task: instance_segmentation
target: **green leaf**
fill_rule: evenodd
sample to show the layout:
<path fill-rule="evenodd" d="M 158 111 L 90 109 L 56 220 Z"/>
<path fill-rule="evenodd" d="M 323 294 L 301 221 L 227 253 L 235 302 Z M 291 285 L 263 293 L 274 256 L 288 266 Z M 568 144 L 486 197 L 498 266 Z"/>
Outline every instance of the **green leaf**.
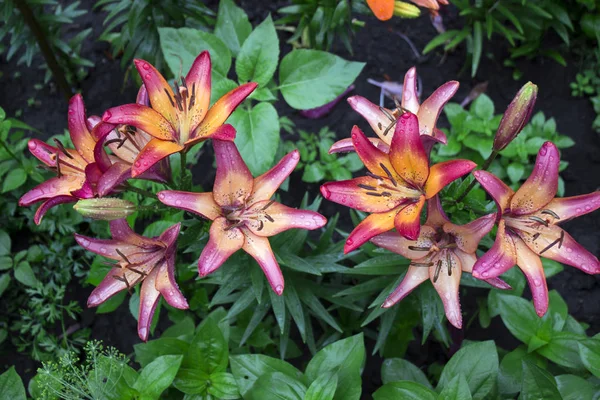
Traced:
<path fill-rule="evenodd" d="M 114 311 L 122 304 L 125 299 L 127 292 L 123 291 L 118 293 L 111 297 L 96 308 L 96 313 L 101 314 L 110 313 Z"/>
<path fill-rule="evenodd" d="M 0 271 L 11 269 L 13 265 L 13 261 L 11 257 L 9 256 L 0 256 Z"/>
<path fill-rule="evenodd" d="M 275 108 L 269 103 L 261 102 L 248 111 L 242 108 L 235 111 L 227 122 L 235 127 L 238 132 L 235 141 L 240 153 L 254 176 L 258 176 L 268 170 L 273 164 L 279 143 L 280 139 L 280 130 L 278 114 Z"/>
<path fill-rule="evenodd" d="M 462 31 L 454 30 L 449 30 L 440 34 L 435 37 L 427 44 L 423 50 L 423 55 L 428 53 L 437 47 L 449 41 L 460 33 Z"/>
<path fill-rule="evenodd" d="M 579 376 L 566 374 L 557 376 L 555 378 L 558 388 L 563 400 L 570 400 L 593 399 L 598 389 L 593 384 Z"/>
<path fill-rule="evenodd" d="M 533 363 L 527 361 L 523 361 L 523 379 L 521 393 L 518 400 L 537 400 L 541 399 L 548 400 L 562 400 L 562 399 L 553 376 Z"/>
<path fill-rule="evenodd" d="M 288 104 L 295 109 L 309 109 L 321 106 L 333 100 L 347 89 L 359 75 L 365 63 L 347 61 L 333 54 L 322 51 L 303 49 L 293 51 L 285 56 L 281 62 L 279 72 L 281 93 Z"/>
<path fill-rule="evenodd" d="M 165 355 L 156 358 L 156 359 L 143 368 L 138 378 L 133 387 L 139 391 L 142 399 L 146 398 L 151 399 L 158 399 L 161 393 L 170 386 L 178 371 L 183 359 L 183 355 Z"/>
<path fill-rule="evenodd" d="M 174 225 L 174 223 L 170 221 L 163 220 L 159 220 L 152 223 L 145 228 L 142 235 L 148 237 L 157 237 L 167 229 Z"/>
<path fill-rule="evenodd" d="M 531 303 L 523 298 L 517 296 L 502 294 L 497 295 L 499 311 L 504 324 L 513 335 L 524 343 L 529 343 L 530 339 L 536 334 L 539 318 L 535 312 Z"/>
<path fill-rule="evenodd" d="M 210 375 L 210 385 L 208 388 L 208 393 L 218 399 L 224 400 L 228 400 L 239 399 L 240 397 L 237 385 L 235 379 L 232 374 L 224 372 L 219 372 Z"/>
<path fill-rule="evenodd" d="M 231 63 L 231 53 L 227 46 L 215 35 L 195 29 L 187 28 L 177 28 L 159 27 L 160 45 L 168 66 L 174 76 L 178 77 L 181 71 L 185 74 L 190 68 L 193 62 L 200 53 L 205 50 L 209 51 L 211 57 L 212 69 L 212 76 L 213 84 L 219 80 L 227 76 Z"/>
<path fill-rule="evenodd" d="M 233 0 L 221 0 L 219 5 L 214 34 L 224 42 L 232 53 L 235 58 L 246 40 L 252 31 L 252 27 L 244 10 L 236 5 Z"/>
<path fill-rule="evenodd" d="M 0 376 L 0 392 L 3 398 L 7 399 L 16 400 L 26 400 L 26 393 L 25 388 L 22 381 L 20 377 L 14 367 L 11 367 Z"/>
<path fill-rule="evenodd" d="M 460 374 L 454 377 L 441 391 L 438 400 L 471 400 L 472 398 L 469 388 L 464 376 Z"/>
<path fill-rule="evenodd" d="M 230 364 L 232 372 L 238 384 L 240 394 L 245 398 L 246 393 L 252 387 L 259 377 L 268 373 L 280 372 L 294 379 L 298 379 L 304 381 L 304 376 L 300 371 L 290 364 L 282 360 L 259 354 L 254 355 L 246 354 L 244 355 L 230 356 Z"/>
<path fill-rule="evenodd" d="M 472 61 L 472 77 L 475 77 L 481 57 L 482 49 L 482 41 L 483 39 L 482 26 L 480 21 L 475 21 L 473 28 L 473 38 Z"/>
<path fill-rule="evenodd" d="M 512 162 L 514 163 L 509 164 L 507 168 L 507 172 L 508 176 L 512 183 L 516 183 L 520 181 L 520 180 L 523 176 L 525 171 L 525 167 L 520 163 L 516 162 Z"/>
<path fill-rule="evenodd" d="M 396 381 L 413 381 L 423 385 L 431 389 L 432 387 L 426 376 L 417 366 L 406 360 L 398 358 L 394 358 L 385 360 L 381 368 L 382 382 L 385 384 Z"/>
<path fill-rule="evenodd" d="M 30 265 L 27 261 L 23 261 L 18 264 L 14 271 L 14 275 L 15 279 L 25 285 L 30 287 L 34 286 L 39 282 L 35 275 Z"/>
<path fill-rule="evenodd" d="M 536 362 L 536 358 L 541 358 L 533 354 L 528 354 L 528 353 L 524 346 L 520 346 L 504 356 L 500 364 L 499 376 L 498 377 L 498 386 L 501 393 L 511 395 L 518 393 L 521 389 L 522 375 L 522 361 L 525 360 L 532 362 Z"/>
<path fill-rule="evenodd" d="M 279 52 L 279 42 L 277 34 L 270 15 L 258 26 L 257 26 L 244 43 L 237 57 L 235 68 L 240 83 L 251 81 L 258 83 L 259 86 L 264 86 L 272 79 L 278 64 Z"/>
<path fill-rule="evenodd" d="M 143 343 L 135 344 L 134 348 L 136 360 L 143 368 L 154 360 L 161 356 L 168 355 L 184 355 L 189 347 L 191 345 L 183 340 L 167 337 L 161 337 L 161 338 Z"/>
<path fill-rule="evenodd" d="M 537 352 L 554 363 L 569 368 L 579 370 L 583 370 L 585 367 L 579 355 L 579 351 L 578 344 L 585 340 L 585 337 L 568 332 L 554 332 L 547 345 L 538 349 Z"/>
<path fill-rule="evenodd" d="M 480 400 L 487 399 L 495 384 L 499 367 L 498 357 L 495 345 L 493 341 L 484 341 L 486 342 L 473 343 L 466 346 L 459 350 L 448 362 L 442 372 L 438 385 L 438 390 L 447 386 L 452 378 L 459 374 L 463 374 L 469 386 L 473 400 Z"/>
<path fill-rule="evenodd" d="M 493 102 L 487 94 L 482 94 L 476 98 L 473 102 L 469 110 L 476 115 L 484 121 L 487 121 L 492 119 L 494 115 L 495 108 Z"/>
<path fill-rule="evenodd" d="M 338 378 L 337 374 L 332 371 L 328 372 L 330 373 L 325 373 L 312 382 L 312 383 L 309 387 L 303 400 L 333 400 L 336 390 L 338 382 Z"/>
<path fill-rule="evenodd" d="M 27 178 L 27 173 L 21 168 L 16 168 L 18 169 L 13 169 L 4 177 L 3 182 L 2 189 L 2 193 L 8 192 L 18 188 L 26 182 Z"/>
<path fill-rule="evenodd" d="M 438 398 L 437 394 L 430 389 L 416 382 L 401 381 L 399 382 L 393 382 L 386 384 L 377 390 L 373 395 L 374 400 L 437 400 Z"/>
<path fill-rule="evenodd" d="M 319 376 L 329 371 L 333 370 L 337 371 L 338 375 L 339 388 L 336 392 L 334 399 L 339 400 L 345 400 L 360 399 L 361 388 L 360 369 L 365 359 L 365 353 L 363 333 L 338 341 L 327 346 L 318 352 L 309 363 L 305 372 L 308 379 L 312 381 L 316 380 Z"/>
<path fill-rule="evenodd" d="M 578 347 L 580 356 L 583 363 L 586 368 L 595 376 L 600 378 L 600 340 L 595 339 L 578 343 Z"/>
<path fill-rule="evenodd" d="M 11 279 L 9 273 L 5 273 L 1 275 L 0 276 L 0 298 L 8 286 L 10 282 Z"/>
<path fill-rule="evenodd" d="M 4 230 L 0 229 L 0 256 L 9 255 L 11 250 L 11 239 L 10 237 Z"/>
<path fill-rule="evenodd" d="M 245 400 L 264 400 L 268 399 L 287 400 L 303 400 L 307 389 L 303 383 L 285 374 L 278 372 L 273 372 L 262 375 L 258 378 L 250 390 L 243 396 Z"/>

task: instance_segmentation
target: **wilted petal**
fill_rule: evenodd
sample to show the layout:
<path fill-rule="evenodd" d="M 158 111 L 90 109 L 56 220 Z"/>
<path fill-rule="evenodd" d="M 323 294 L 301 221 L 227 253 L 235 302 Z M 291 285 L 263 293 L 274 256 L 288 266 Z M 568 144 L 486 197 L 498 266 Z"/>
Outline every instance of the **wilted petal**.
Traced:
<path fill-rule="evenodd" d="M 141 286 L 139 311 L 138 320 L 138 335 L 142 341 L 147 341 L 154 313 L 160 297 L 160 293 L 156 287 L 156 281 L 159 270 L 159 268 L 154 268 L 144 280 Z"/>
<path fill-rule="evenodd" d="M 388 144 L 391 142 L 394 132 L 393 128 L 389 129 L 388 128 L 391 124 L 395 122 L 395 118 L 390 110 L 385 109 L 373 103 L 361 96 L 352 96 L 347 100 L 352 109 L 365 118 L 373 130 L 379 137 L 384 142 Z"/>
<path fill-rule="evenodd" d="M 60 196 L 53 197 L 45 201 L 37 210 L 34 216 L 34 221 L 36 225 L 39 225 L 46 212 L 53 207 L 57 205 L 67 203 L 74 202 L 77 200 L 75 197 L 71 196 L 60 195 Z"/>
<path fill-rule="evenodd" d="M 242 85 L 226 94 L 214 103 L 202 121 L 193 132 L 190 138 L 207 137 L 209 136 L 226 121 L 229 116 L 245 98 L 253 92 L 257 85 L 256 83 L 251 82 Z"/>
<path fill-rule="evenodd" d="M 247 166 L 243 160 L 236 146 L 233 142 L 217 140 L 213 140 L 213 144 L 217 167 L 215 180 L 213 188 L 213 196 L 216 203 L 223 207 L 232 207 L 236 208 L 244 204 L 246 200 L 252 192 L 253 186 L 253 178 Z"/>
<path fill-rule="evenodd" d="M 354 152 L 355 150 L 352 140 L 352 138 L 348 138 L 337 141 L 331 147 L 328 152 L 330 154 L 343 153 Z M 389 145 L 382 141 L 381 139 L 377 138 L 368 137 L 367 139 L 378 149 L 385 153 L 389 153 Z"/>
<path fill-rule="evenodd" d="M 198 268 L 200 276 L 203 277 L 211 273 L 220 267 L 232 254 L 241 249 L 244 243 L 244 235 L 240 229 L 236 227 L 231 227 L 231 223 L 223 217 L 217 217 L 211 225 L 209 233 L 209 240 L 202 252 L 198 261 Z"/>
<path fill-rule="evenodd" d="M 148 142 L 138 155 L 132 166 L 131 173 L 132 177 L 138 177 L 159 162 L 170 155 L 182 150 L 185 147 L 176 142 L 171 142 L 154 138 L 149 142 Z"/>
<path fill-rule="evenodd" d="M 384 21 L 391 19 L 393 15 L 394 9 L 394 0 L 367 0 L 367 4 L 368 4 L 370 8 L 378 19 Z"/>
<path fill-rule="evenodd" d="M 421 267 L 409 266 L 409 267 L 404 278 L 397 288 L 387 297 L 382 306 L 384 308 L 389 308 L 404 298 L 418 286 L 429 278 L 429 268 L 425 267 Z"/>
<path fill-rule="evenodd" d="M 529 249 L 529 248 L 520 238 L 515 238 L 514 241 L 516 249 L 516 263 L 523 272 L 527 279 L 532 295 L 535 310 L 540 317 L 544 315 L 548 308 L 548 290 L 546 280 L 542 263 L 539 256 Z"/>
<path fill-rule="evenodd" d="M 391 143 L 389 157 L 392 164 L 396 172 L 405 180 L 420 188 L 427 180 L 429 173 L 429 161 L 424 149 L 419 133 L 419 122 L 415 114 L 409 113 L 405 113 L 400 116 L 396 125 L 394 136 Z"/>
<path fill-rule="evenodd" d="M 426 198 L 429 199 L 438 193 L 447 185 L 457 179 L 469 173 L 476 167 L 476 163 L 468 160 L 450 160 L 452 161 L 447 161 L 436 164 L 430 167 L 428 179 L 424 187 Z"/>
<path fill-rule="evenodd" d="M 327 223 L 327 219 L 320 214 L 314 211 L 291 208 L 277 202 L 273 202 L 266 200 L 253 204 L 248 213 L 255 217 L 246 219 L 246 226 L 255 234 L 262 237 L 269 237 L 293 228 L 312 230 L 322 227 Z"/>
<path fill-rule="evenodd" d="M 401 176 L 396 172 L 388 154 L 380 150 L 375 146 L 372 143 L 357 126 L 354 126 L 351 134 L 353 145 L 357 154 L 367 169 L 372 173 L 384 177 L 388 177 L 390 173 L 397 183 L 402 181 Z"/>
<path fill-rule="evenodd" d="M 86 121 L 85 108 L 81 94 L 77 94 L 69 100 L 68 121 L 68 127 L 71 139 L 77 151 L 83 159 L 84 159 L 89 163 L 94 162 L 94 149 L 96 142 L 88 130 Z"/>
<path fill-rule="evenodd" d="M 251 203 L 270 199 L 279 187 L 294 170 L 299 161 L 300 157 L 298 150 L 294 150 L 285 156 L 271 169 L 258 177 L 254 179 L 253 190 L 247 201 Z"/>
<path fill-rule="evenodd" d="M 496 213 L 483 216 L 465 225 L 456 225 L 449 222 L 443 225 L 443 231 L 453 236 L 459 248 L 468 253 L 475 253 L 482 238 L 491 230 L 495 223 L 496 217 Z"/>
<path fill-rule="evenodd" d="M 123 183 L 131 177 L 131 165 L 124 162 L 116 162 L 103 174 L 98 181 L 97 186 L 98 195 L 102 198 L 111 192 L 118 186 Z"/>
<path fill-rule="evenodd" d="M 422 103 L 417 114 L 419 122 L 420 135 L 432 135 L 433 131 L 435 128 L 437 120 L 441 111 L 445 105 L 454 95 L 458 89 L 460 83 L 456 81 L 449 81 L 444 84 L 435 90 L 431 96 Z M 433 2 L 437 4 L 434 0 Z"/>
<path fill-rule="evenodd" d="M 179 191 L 171 191 L 167 190 L 158 192 L 157 197 L 165 205 L 195 213 L 207 219 L 214 220 L 221 214 L 221 208 L 214 200 L 212 192 L 199 193 Z"/>
<path fill-rule="evenodd" d="M 600 208 L 600 191 L 578 196 L 562 198 L 555 198 L 542 208 L 549 209 L 559 216 L 560 220 L 555 221 L 555 223 L 567 221 L 567 220 L 587 214 Z"/>
<path fill-rule="evenodd" d="M 134 59 L 134 64 L 143 82 L 150 102 L 153 109 L 169 121 L 172 126 L 177 126 L 178 122 L 177 112 L 173 104 L 174 98 L 174 94 L 168 83 L 156 68 L 146 61 L 139 59 Z"/>
<path fill-rule="evenodd" d="M 394 228 L 394 218 L 397 214 L 397 210 L 393 210 L 385 213 L 376 213 L 368 216 L 356 226 L 347 239 L 344 248 L 344 253 L 348 253 L 358 248 L 375 236 L 388 231 Z"/>
<path fill-rule="evenodd" d="M 420 229 L 420 217 L 423 206 L 425 202 L 425 197 L 421 196 L 417 202 L 406 206 L 399 211 L 396 216 L 394 221 L 394 225 L 399 234 L 402 236 L 415 241 L 419 237 Z"/>
<path fill-rule="evenodd" d="M 263 271 L 271 287 L 276 294 L 281 295 L 284 289 L 284 279 L 279 266 L 271 249 L 270 244 L 267 238 L 259 237 L 248 230 L 244 230 L 245 241 L 242 248 L 251 256 L 255 259 Z"/>
<path fill-rule="evenodd" d="M 514 194 L 513 190 L 509 187 L 501 180 L 491 173 L 483 170 L 473 171 L 473 174 L 476 179 L 486 191 L 492 197 L 496 204 L 498 210 L 498 214 L 501 215 L 509 208 L 511 199 Z"/>
<path fill-rule="evenodd" d="M 552 142 L 545 142 L 540 149 L 538 153 L 533 171 L 529 177 L 517 191 L 512 198 L 510 204 L 511 212 L 518 215 L 528 214 L 538 210 L 547 204 L 555 197 L 558 187 L 558 172 L 560 161 L 558 149 Z"/>
<path fill-rule="evenodd" d="M 158 270 L 155 283 L 156 288 L 171 306 L 180 309 L 185 309 L 189 308 L 187 301 L 180 290 L 174 276 L 175 266 L 173 257 L 167 257 Z"/>
<path fill-rule="evenodd" d="M 393 231 L 386 232 L 376 236 L 371 239 L 371 242 L 378 246 L 403 256 L 412 260 L 416 260 L 425 257 L 429 252 L 427 249 L 431 248 L 434 244 L 435 229 L 429 226 L 422 226 L 418 240 L 410 240 L 403 237 L 398 233 Z M 415 248 L 419 248 L 423 250 L 412 250 Z M 409 248 L 410 245 L 413 249 Z"/>
<path fill-rule="evenodd" d="M 211 59 L 208 51 L 203 51 L 194 61 L 186 77 L 186 83 L 189 91 L 194 91 L 189 95 L 194 97 L 194 104 L 188 112 L 188 116 L 190 119 L 190 131 L 194 131 L 204 118 L 209 108 L 210 103 L 211 85 Z"/>
<path fill-rule="evenodd" d="M 438 293 L 442 301 L 445 311 L 446 316 L 449 322 L 458 329 L 462 329 L 462 316 L 459 298 L 459 288 L 462 271 L 462 267 L 460 261 L 453 252 L 447 250 L 440 253 L 438 257 L 434 258 L 434 266 L 427 269 L 431 280 L 435 289 Z M 441 261 L 439 270 L 438 271 L 438 260 Z"/>
<path fill-rule="evenodd" d="M 417 75 L 415 67 L 411 67 L 405 75 L 404 79 L 401 104 L 402 108 L 409 111 L 414 114 L 417 114 L 419 110 L 419 104 L 417 84 Z"/>
<path fill-rule="evenodd" d="M 491 249 L 486 252 L 483 256 L 478 259 L 473 268 L 473 276 L 479 279 L 486 279 L 499 276 L 511 268 L 516 264 L 516 255 L 515 244 L 511 235 L 506 232 L 505 224 L 504 220 L 500 220 L 494 244 Z"/>
<path fill-rule="evenodd" d="M 435 228 L 441 228 L 445 224 L 450 222 L 448 218 L 442 208 L 441 203 L 440 197 L 436 195 L 427 201 L 427 220 L 424 224 Z"/>
<path fill-rule="evenodd" d="M 399 196 L 396 192 L 390 194 L 390 196 L 383 196 L 379 190 L 377 179 L 369 177 L 360 177 L 349 180 L 328 182 L 321 186 L 321 193 L 325 199 L 362 211 L 369 212 L 385 212 L 391 210 L 408 201 L 406 197 Z"/>
<path fill-rule="evenodd" d="M 158 112 L 151 108 L 137 104 L 128 104 L 111 108 L 103 114 L 102 121 L 113 124 L 123 124 L 132 125 L 140 129 L 154 137 L 165 141 L 178 140 L 178 135 L 169 121 Z"/>

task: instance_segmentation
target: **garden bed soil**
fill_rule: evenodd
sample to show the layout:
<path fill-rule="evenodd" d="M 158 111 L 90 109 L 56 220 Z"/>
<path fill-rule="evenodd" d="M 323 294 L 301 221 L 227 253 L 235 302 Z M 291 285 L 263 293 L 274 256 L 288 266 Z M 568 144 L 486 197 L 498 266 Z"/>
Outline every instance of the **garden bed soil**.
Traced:
<path fill-rule="evenodd" d="M 497 112 L 502 112 L 523 83 L 529 80 L 540 86 L 536 109 L 556 119 L 558 132 L 571 136 L 576 145 L 563 151 L 562 158 L 570 163 L 563 175 L 567 196 L 592 192 L 600 186 L 600 136 L 590 128 L 595 115 L 589 100 L 571 97 L 569 85 L 578 71 L 576 58 L 566 56 L 569 66 L 564 68 L 553 61 L 538 58 L 517 63 L 524 76 L 518 81 L 513 80 L 511 70 L 503 67 L 502 43 L 493 43 L 485 48 L 494 50 L 493 57 L 483 56 L 477 79 L 469 78 L 469 68 L 464 68 L 464 52 L 460 50 L 446 56 L 436 53 L 424 57 L 418 62 L 406 43 L 391 31 L 403 32 L 420 49 L 435 36 L 436 32 L 425 15 L 415 20 L 393 20 L 383 24 L 371 17 L 362 17 L 366 24 L 353 41 L 354 54 L 350 54 L 340 45 L 333 50 L 342 57 L 368 63 L 356 82 L 354 93 L 378 102 L 379 89 L 365 82 L 367 78 L 402 81 L 405 72 L 414 64 L 423 82 L 423 99 L 447 80 L 459 80 L 461 85 L 454 101 L 461 101 L 476 84 L 484 80 L 489 81 L 487 93 L 494 101 Z M 36 69 L 37 65 L 27 68 L 2 60 L 0 104 L 11 117 L 21 109 L 21 119 L 40 131 L 40 137 L 45 138 L 65 130 L 67 102 L 52 83 L 35 90 L 34 84 L 43 82 L 43 72 Z M 137 89 L 131 80 L 125 82 L 119 59 L 111 58 L 109 44 L 91 41 L 102 32 L 103 13 L 92 11 L 93 1 L 84 1 L 81 5 L 90 11 L 80 24 L 68 27 L 73 33 L 92 26 L 93 33 L 84 45 L 83 56 L 96 63 L 80 86 L 89 113 L 99 114 L 109 107 L 134 100 Z M 577 320 L 590 324 L 589 334 L 600 332 L 600 276 L 590 276 L 574 268 L 565 267 L 564 271 L 548 280 L 549 288 L 558 290 L 568 304 L 569 311 Z M 96 315 L 93 310 L 85 310 L 81 323 L 92 328 L 92 336 L 128 354 L 133 353 L 133 345 L 139 342 L 132 317 L 125 303 L 118 310 L 110 314 Z M 340 103 L 329 116 L 316 120 L 304 119 L 280 101 L 277 105 L 280 114 L 290 117 L 299 129 L 315 132 L 327 124 L 341 138 L 348 137 L 353 125 L 358 125 L 369 131 L 366 122 L 344 102 Z M 564 225 L 572 236 L 596 256 L 600 254 L 600 218 L 598 212 Z M 472 340 L 494 339 L 500 346 L 511 348 L 519 344 L 496 317 L 488 329 L 482 329 L 476 322 L 457 335 Z M 421 346 L 419 340 L 411 342 L 406 358 L 419 366 L 426 367 L 436 361 L 445 362 L 450 354 L 432 340 Z M 370 355 L 374 342 L 368 341 L 368 357 L 363 379 L 364 399 L 381 385 L 379 371 L 382 359 Z M 248 14 L 254 26 L 285 2 L 240 1 L 240 5 Z M 1 354 L 0 366 L 16 365 L 18 372 L 31 378 L 37 365 L 25 356 L 14 354 Z M 296 172 L 292 177 L 287 204 L 297 206 L 307 190 L 314 195 L 318 193 L 318 185 L 305 185 Z M 211 171 L 212 154 L 207 150 L 192 171 L 197 182 L 209 188 L 214 178 L 214 171 L 207 176 L 206 171 Z M 346 229 L 351 227 L 347 208 L 324 201 L 320 212 L 329 217 L 339 212 Z M 477 311 L 475 298 L 478 292 L 469 288 L 469 298 L 462 298 L 463 308 L 470 317 Z M 74 284 L 70 295 L 80 300 L 83 307 L 91 288 Z M 447 26 L 460 25 L 451 9 L 442 13 Z M 285 42 L 287 34 L 280 34 L 280 41 Z M 216 0 L 208 3 L 216 11 Z M 286 45 L 285 53 L 292 48 Z M 29 98 L 35 101 L 28 106 Z"/>

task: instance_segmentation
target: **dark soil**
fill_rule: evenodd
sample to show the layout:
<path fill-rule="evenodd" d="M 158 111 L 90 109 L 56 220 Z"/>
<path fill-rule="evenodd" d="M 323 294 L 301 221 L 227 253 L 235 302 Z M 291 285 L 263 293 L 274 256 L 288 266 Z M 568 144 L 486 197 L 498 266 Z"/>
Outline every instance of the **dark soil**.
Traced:
<path fill-rule="evenodd" d="M 423 99 L 447 80 L 459 79 L 461 86 L 455 99 L 460 102 L 478 82 L 489 80 L 487 93 L 495 102 L 497 113 L 503 110 L 523 83 L 529 80 L 539 85 L 539 96 L 536 109 L 556 119 L 559 132 L 569 135 L 577 142 L 575 146 L 563 152 L 563 159 L 569 161 L 569 167 L 562 175 L 566 184 L 566 196 L 588 193 L 597 189 L 600 170 L 600 138 L 591 128 L 594 112 L 588 100 L 571 97 L 569 86 L 577 71 L 577 59 L 567 57 L 569 65 L 566 69 L 552 61 L 540 59 L 518 62 L 524 76 L 518 81 L 512 79 L 512 71 L 503 66 L 502 42 L 489 43 L 485 49 L 494 49 L 494 56 L 483 58 L 477 79 L 470 79 L 468 69 L 463 69 L 464 53 L 460 50 L 442 59 L 442 54 L 432 54 L 417 62 L 408 45 L 391 31 L 404 32 L 420 50 L 436 34 L 426 15 L 416 20 L 393 20 L 384 24 L 370 17 L 361 18 L 367 23 L 353 41 L 354 54 L 350 55 L 341 45 L 333 50 L 343 58 L 368 62 L 356 84 L 355 93 L 376 101 L 379 97 L 379 90 L 366 82 L 367 78 L 382 80 L 387 76 L 396 81 L 402 81 L 404 74 L 411 66 L 416 65 L 423 84 Z M 2 60 L 0 103 L 10 117 L 22 110 L 20 119 L 40 130 L 42 138 L 66 129 L 67 102 L 51 83 L 36 91 L 32 85 L 43 82 L 43 73 L 35 67 L 27 68 Z M 89 114 L 100 114 L 109 107 L 133 101 L 138 89 L 132 81 L 124 81 L 124 72 L 119 65 L 120 60 L 109 58 L 109 44 L 89 41 L 84 46 L 83 55 L 96 63 L 80 86 Z M 549 280 L 549 289 L 557 289 L 566 300 L 570 314 L 580 321 L 590 324 L 589 333 L 594 334 L 600 332 L 600 277 L 588 275 L 574 268 L 565 267 L 564 271 Z M 82 322 L 92 328 L 94 338 L 100 339 L 126 353 L 131 353 L 138 340 L 134 321 L 124 305 L 112 314 L 95 315 L 93 311 L 86 311 Z M 352 126 L 356 124 L 368 130 L 367 123 L 344 102 L 340 103 L 331 114 L 321 120 L 309 120 L 301 117 L 281 101 L 278 106 L 279 114 L 290 116 L 298 128 L 315 132 L 327 124 L 341 138 L 348 137 Z M 565 224 L 571 235 L 594 254 L 600 255 L 600 214 L 595 213 Z M 511 349 L 518 343 L 496 317 L 490 328 L 483 330 L 476 322 L 462 333 L 464 338 L 474 340 L 495 339 L 500 346 Z M 446 361 L 448 356 L 439 345 L 429 341 L 423 348 L 415 340 L 408 349 L 407 358 L 425 368 L 434 361 Z M 240 1 L 254 26 L 285 2 Z M 93 28 L 92 39 L 102 32 L 103 14 L 91 10 L 92 1 L 84 1 L 84 6 L 90 10 L 81 23 L 67 28 L 74 33 L 89 27 Z M 378 357 L 369 357 L 363 376 L 364 393 L 371 393 L 381 384 L 379 376 L 381 361 Z M 299 176 L 294 174 L 289 205 L 296 205 L 307 190 L 314 194 L 318 193 L 318 185 L 303 185 Z M 1 365 L 16 365 L 19 372 L 32 377 L 34 364 L 25 357 L 16 354 L 9 360 L 2 360 Z M 204 172 L 211 161 L 208 153 L 194 169 L 198 181 L 209 186 L 213 178 Z M 349 221 L 347 209 L 325 200 L 320 211 L 327 216 L 340 212 L 344 221 Z M 474 297 L 462 299 L 467 315 L 473 315 L 476 309 Z M 444 15 L 447 26 L 460 24 L 450 8 Z M 90 289 L 75 286 L 72 296 L 84 300 Z M 27 106 L 30 98 L 35 100 L 34 106 Z M 215 10 L 217 1 L 210 1 Z M 280 35 L 282 43 L 287 38 Z"/>

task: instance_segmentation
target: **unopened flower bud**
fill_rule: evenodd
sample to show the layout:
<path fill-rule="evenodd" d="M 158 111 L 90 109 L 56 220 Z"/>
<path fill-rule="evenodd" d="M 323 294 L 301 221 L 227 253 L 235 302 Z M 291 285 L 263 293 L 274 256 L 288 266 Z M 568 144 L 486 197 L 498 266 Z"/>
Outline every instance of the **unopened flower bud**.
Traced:
<path fill-rule="evenodd" d="M 416 6 L 412 4 L 401 1 L 395 1 L 394 8 L 394 15 L 403 18 L 415 18 L 420 16 L 420 9 Z"/>
<path fill-rule="evenodd" d="M 77 212 L 86 217 L 101 220 L 107 220 L 109 221 L 124 218 L 136 211 L 137 207 L 132 203 L 124 199 L 112 198 L 99 198 L 97 199 L 83 199 L 78 201 L 73 207 Z"/>
<path fill-rule="evenodd" d="M 531 115 L 537 98 L 538 88 L 535 84 L 528 82 L 521 88 L 507 108 L 504 114 L 494 139 L 493 147 L 494 151 L 500 151 L 507 147 L 510 142 L 518 135 L 529 120 Z"/>

